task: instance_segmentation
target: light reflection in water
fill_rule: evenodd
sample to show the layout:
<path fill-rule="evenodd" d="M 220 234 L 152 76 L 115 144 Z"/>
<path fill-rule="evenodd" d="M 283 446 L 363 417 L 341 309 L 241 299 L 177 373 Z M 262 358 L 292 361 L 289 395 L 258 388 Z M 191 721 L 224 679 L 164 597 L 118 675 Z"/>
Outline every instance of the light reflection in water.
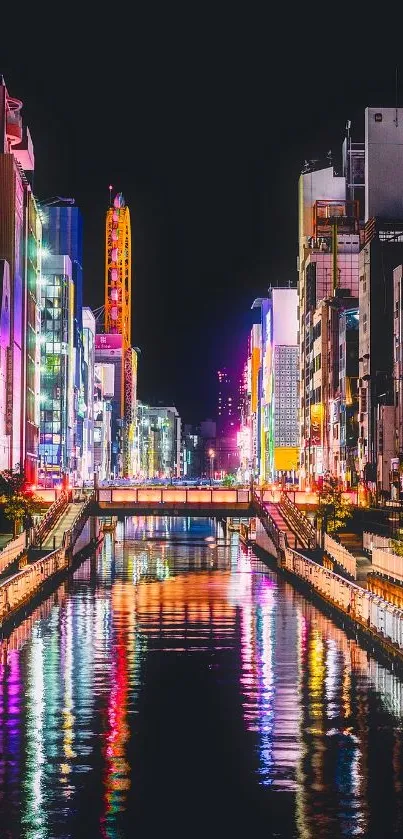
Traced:
<path fill-rule="evenodd" d="M 141 517 L 119 522 L 115 537 L 107 533 L 101 552 L 81 565 L 70 584 L 62 586 L 0 644 L 0 823 L 6 831 L 40 839 L 79 835 L 84 822 L 87 836 L 115 837 L 134 834 L 143 805 L 150 819 L 156 800 L 166 792 L 166 801 L 177 795 L 176 818 L 183 804 L 175 776 L 182 761 L 174 753 L 186 754 L 185 777 L 197 775 L 202 743 L 197 734 L 201 725 L 212 772 L 216 767 L 223 795 L 227 791 L 235 809 L 224 812 L 228 834 L 236 828 L 235 805 L 252 788 L 253 809 L 245 796 L 245 810 L 264 832 L 274 821 L 278 837 L 388 836 L 402 834 L 403 682 L 263 564 L 232 535 L 227 537 L 218 526 L 206 520 Z M 198 710 L 185 706 L 181 732 L 181 702 L 187 674 L 198 686 L 189 696 Z M 228 763 L 235 762 L 234 777 L 244 772 L 242 784 L 233 791 L 228 774 Z M 158 678 L 166 672 L 179 673 L 183 683 Z M 214 726 L 202 718 L 204 713 L 218 713 Z M 175 740 L 170 739 L 171 714 L 175 714 Z M 228 743 L 238 744 L 231 759 L 228 755 Z M 164 721 L 164 707 L 172 709 Z"/>

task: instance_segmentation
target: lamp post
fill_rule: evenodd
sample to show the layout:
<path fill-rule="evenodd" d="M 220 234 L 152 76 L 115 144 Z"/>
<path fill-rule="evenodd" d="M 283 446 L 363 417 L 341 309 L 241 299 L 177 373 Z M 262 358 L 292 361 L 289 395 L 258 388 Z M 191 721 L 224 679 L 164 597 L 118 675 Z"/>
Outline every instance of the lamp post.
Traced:
<path fill-rule="evenodd" d="M 215 455 L 215 452 L 211 447 L 208 452 L 208 453 L 210 460 L 210 484 L 212 484 L 213 474 L 213 467 Z"/>

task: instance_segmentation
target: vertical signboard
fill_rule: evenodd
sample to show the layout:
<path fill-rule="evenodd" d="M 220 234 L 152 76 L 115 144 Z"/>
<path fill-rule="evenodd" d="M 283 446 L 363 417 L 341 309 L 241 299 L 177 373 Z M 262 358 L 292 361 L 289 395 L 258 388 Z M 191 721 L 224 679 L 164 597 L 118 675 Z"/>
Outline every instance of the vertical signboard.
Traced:
<path fill-rule="evenodd" d="M 310 442 L 311 446 L 322 446 L 322 427 L 323 411 L 323 407 L 321 403 L 310 406 Z"/>

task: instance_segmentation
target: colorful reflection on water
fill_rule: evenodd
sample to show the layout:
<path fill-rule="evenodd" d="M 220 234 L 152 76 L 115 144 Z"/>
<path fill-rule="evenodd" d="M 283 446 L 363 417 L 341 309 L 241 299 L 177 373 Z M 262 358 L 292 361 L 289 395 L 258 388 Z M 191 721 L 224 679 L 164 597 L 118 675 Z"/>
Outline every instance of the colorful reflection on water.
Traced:
<path fill-rule="evenodd" d="M 101 550 L 78 570 L 0 643 L 0 837 L 102 837 L 179 835 L 228 836 L 259 829 L 268 837 L 382 837 L 403 835 L 403 685 L 398 678 L 238 542 L 237 534 L 225 535 L 219 524 L 207 519 L 137 517 L 119 523 L 115 538 L 108 533 Z"/>

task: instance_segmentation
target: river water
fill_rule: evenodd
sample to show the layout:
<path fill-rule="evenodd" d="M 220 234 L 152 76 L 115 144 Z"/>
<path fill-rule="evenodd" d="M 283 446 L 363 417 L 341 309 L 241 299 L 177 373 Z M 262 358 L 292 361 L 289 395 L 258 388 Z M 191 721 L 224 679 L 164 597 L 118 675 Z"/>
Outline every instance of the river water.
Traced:
<path fill-rule="evenodd" d="M 56 838 L 61 837 L 221 837 L 250 836 L 319 839 L 403 836 L 403 683 L 320 611 L 240 543 L 236 533 L 226 538 L 220 526 L 208 519 L 136 517 L 119 523 L 115 539 L 108 533 L 101 549 L 2 641 L 0 671 L 0 837 Z"/>

